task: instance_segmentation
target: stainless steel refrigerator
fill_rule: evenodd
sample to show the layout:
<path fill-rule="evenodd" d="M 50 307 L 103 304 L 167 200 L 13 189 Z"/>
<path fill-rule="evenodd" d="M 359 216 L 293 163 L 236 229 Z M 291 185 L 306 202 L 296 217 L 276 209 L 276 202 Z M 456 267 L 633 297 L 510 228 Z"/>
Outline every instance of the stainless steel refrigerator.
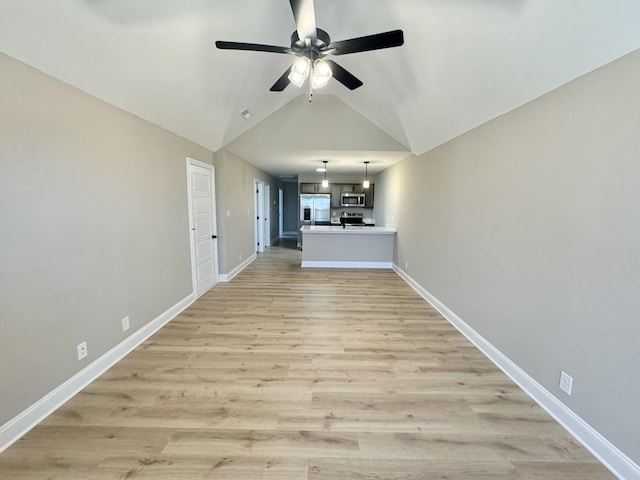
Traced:
<path fill-rule="evenodd" d="M 300 194 L 300 221 L 301 225 L 330 225 L 330 210 L 331 202 L 329 194 Z"/>

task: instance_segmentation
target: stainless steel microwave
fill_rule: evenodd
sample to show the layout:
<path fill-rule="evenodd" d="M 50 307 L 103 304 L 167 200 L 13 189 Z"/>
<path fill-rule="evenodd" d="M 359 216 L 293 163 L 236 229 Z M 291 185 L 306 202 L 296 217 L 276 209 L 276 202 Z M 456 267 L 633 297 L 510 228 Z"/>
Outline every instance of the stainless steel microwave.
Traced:
<path fill-rule="evenodd" d="M 359 207 L 365 207 L 365 193 L 341 193 L 341 206 L 344 207 L 352 206 Z"/>

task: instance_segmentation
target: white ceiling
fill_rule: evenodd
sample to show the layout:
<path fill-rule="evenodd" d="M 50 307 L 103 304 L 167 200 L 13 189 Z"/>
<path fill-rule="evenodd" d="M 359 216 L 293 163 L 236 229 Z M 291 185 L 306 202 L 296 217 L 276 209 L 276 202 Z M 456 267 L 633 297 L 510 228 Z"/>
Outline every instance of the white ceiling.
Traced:
<path fill-rule="evenodd" d="M 386 133 L 402 147 L 386 154 L 382 151 L 321 149 L 287 152 L 287 145 L 265 146 L 238 138 L 305 92 L 291 85 L 282 93 L 269 92 L 269 88 L 294 59 L 288 55 L 215 49 L 215 39 L 288 46 L 295 26 L 288 0 L 55 0 L 0 0 L 0 50 L 50 75 L 214 151 L 232 143 L 246 159 L 274 175 L 298 174 L 309 170 L 311 161 L 331 154 L 347 168 L 361 172 L 363 159 L 371 158 L 373 170 L 412 154 L 422 153 L 640 47 L 640 2 L 633 0 L 315 0 L 318 27 L 328 31 L 334 41 L 401 28 L 406 33 L 403 47 L 336 57 L 337 61 L 363 81 L 364 86 L 352 92 L 334 81 L 319 93 L 332 95 Z M 249 107 L 254 116 L 246 122 L 237 112 Z"/>

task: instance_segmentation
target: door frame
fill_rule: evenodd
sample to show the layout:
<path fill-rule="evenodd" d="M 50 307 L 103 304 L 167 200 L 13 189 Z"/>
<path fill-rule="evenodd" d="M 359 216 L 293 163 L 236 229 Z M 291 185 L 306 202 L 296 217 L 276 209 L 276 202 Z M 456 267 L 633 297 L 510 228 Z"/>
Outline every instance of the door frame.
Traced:
<path fill-rule="evenodd" d="M 283 204 L 284 196 L 284 192 L 282 188 L 279 188 L 278 193 L 278 211 L 279 219 L 278 234 L 281 239 L 284 235 L 284 226 L 283 219 L 284 221 L 283 215 L 284 211 Z"/>
<path fill-rule="evenodd" d="M 209 164 L 187 157 L 186 162 L 187 191 L 188 203 L 188 223 L 191 263 L 192 291 L 193 295 L 197 297 L 197 277 L 196 258 L 194 246 L 195 240 L 194 236 L 191 182 L 191 165 L 200 167 L 211 170 L 211 191 L 213 235 L 217 236 L 217 219 L 215 189 L 215 169 L 213 165 Z M 218 243 L 217 239 L 212 238 L 213 246 L 214 268 L 215 281 L 214 286 L 219 282 L 219 266 Z"/>
<path fill-rule="evenodd" d="M 264 225 L 263 232 L 264 244 L 265 248 L 271 246 L 271 185 L 265 182 L 263 191 L 264 199 L 264 205 L 263 212 L 264 216 L 263 227 Z"/>
<path fill-rule="evenodd" d="M 255 253 L 263 253 L 265 248 L 264 241 L 264 196 L 264 182 L 258 179 L 254 179 L 254 227 L 255 231 L 254 240 Z"/>

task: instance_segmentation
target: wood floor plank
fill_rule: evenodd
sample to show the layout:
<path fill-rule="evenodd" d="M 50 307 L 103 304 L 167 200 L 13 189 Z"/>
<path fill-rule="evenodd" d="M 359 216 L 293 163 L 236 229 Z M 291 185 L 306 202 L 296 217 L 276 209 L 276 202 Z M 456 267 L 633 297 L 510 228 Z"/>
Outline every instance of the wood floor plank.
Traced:
<path fill-rule="evenodd" d="M 610 479 L 615 478 L 399 277 L 390 270 L 300 269 L 300 252 L 286 243 L 268 249 L 229 283 L 219 284 L 196 301 L 193 305 L 0 455 L 0 479 L 164 479 L 365 480 Z"/>
<path fill-rule="evenodd" d="M 467 460 L 463 462 L 457 461 L 404 459 L 400 460 L 363 458 L 364 459 L 310 459 L 309 474 L 309 480 L 375 480 L 379 479 L 392 480 L 486 480 L 490 479 L 503 480 L 522 480 L 510 461 L 477 461 Z"/>

